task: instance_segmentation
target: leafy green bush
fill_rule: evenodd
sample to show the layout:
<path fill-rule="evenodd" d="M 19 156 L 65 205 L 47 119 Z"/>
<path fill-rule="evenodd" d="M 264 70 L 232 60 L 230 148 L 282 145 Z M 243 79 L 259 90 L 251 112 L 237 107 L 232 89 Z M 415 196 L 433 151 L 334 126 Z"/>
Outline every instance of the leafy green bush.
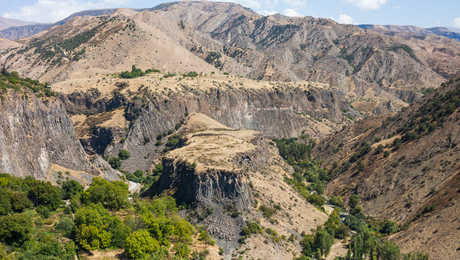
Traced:
<path fill-rule="evenodd" d="M 13 89 L 16 91 L 20 91 L 26 89 L 36 93 L 38 97 L 45 96 L 49 97 L 53 96 L 57 96 L 56 92 L 52 91 L 49 85 L 40 83 L 39 81 L 26 78 L 21 78 L 17 72 L 13 72 L 9 73 L 4 68 L 0 74 L 0 93 L 4 92 L 8 89 Z"/>
<path fill-rule="evenodd" d="M 74 228 L 74 222 L 72 218 L 68 216 L 63 216 L 56 225 L 55 228 L 55 230 L 62 234 L 64 236 L 71 239 Z"/>
<path fill-rule="evenodd" d="M 108 162 L 114 170 L 115 169 L 120 169 L 121 165 L 121 161 L 120 158 L 116 157 L 111 157 Z"/>
<path fill-rule="evenodd" d="M 331 196 L 329 199 L 328 203 L 330 203 L 332 205 L 336 206 L 340 208 L 344 208 L 345 205 L 341 197 L 339 196 Z"/>
<path fill-rule="evenodd" d="M 312 194 L 307 197 L 308 202 L 309 202 L 314 205 L 318 207 L 322 207 L 325 203 L 326 202 L 324 198 L 321 195 L 317 194 Z"/>
<path fill-rule="evenodd" d="M 263 205 L 262 204 L 259 208 L 259 209 L 262 213 L 265 218 L 269 219 L 276 213 L 276 209 Z"/>
<path fill-rule="evenodd" d="M 61 187 L 63 191 L 63 199 L 69 199 L 76 195 L 81 193 L 83 190 L 83 186 L 78 182 L 74 180 L 66 180 L 61 186 Z"/>
<path fill-rule="evenodd" d="M 301 241 L 299 242 L 302 247 L 302 254 L 311 257 L 315 257 L 320 260 L 323 256 L 327 256 L 334 241 L 333 236 L 328 233 L 325 229 L 320 228 L 312 235 L 305 235 Z"/>
<path fill-rule="evenodd" d="M 179 242 L 174 245 L 173 250 L 175 252 L 175 256 L 181 258 L 187 259 L 190 254 L 190 249 L 188 245 L 184 243 Z"/>
<path fill-rule="evenodd" d="M 60 241 L 58 237 L 51 233 L 38 233 L 33 239 L 26 242 L 23 247 L 23 251 L 19 253 L 18 259 L 61 259 L 70 260 L 74 259 L 76 251 L 75 245 L 72 241 L 66 242 Z"/>
<path fill-rule="evenodd" d="M 30 179 L 32 178 L 27 178 L 23 180 L 29 187 L 28 193 L 28 197 L 32 202 L 36 206 L 42 206 L 46 207 L 51 210 L 55 210 L 61 205 L 62 201 L 62 191 L 59 187 L 53 186 L 50 182 L 46 182 Z"/>
<path fill-rule="evenodd" d="M 50 217 L 50 211 L 47 207 L 40 205 L 35 209 L 38 214 L 45 219 Z"/>
<path fill-rule="evenodd" d="M 167 143 L 164 145 L 166 146 L 164 150 L 164 152 L 166 152 L 183 147 L 185 145 L 186 141 L 186 140 L 183 136 L 179 134 L 176 134 L 169 137 Z"/>
<path fill-rule="evenodd" d="M 127 206 L 128 204 L 128 194 L 129 196 L 128 186 L 126 183 L 119 181 L 110 182 L 106 180 L 99 177 L 94 177 L 92 182 L 87 190 L 83 194 L 83 201 L 85 202 L 100 203 L 106 208 L 114 210 L 118 210 Z"/>
<path fill-rule="evenodd" d="M 361 147 L 358 152 L 354 153 L 349 160 L 350 163 L 352 163 L 358 160 L 367 154 L 371 151 L 371 147 L 369 143 L 366 142 L 362 144 Z"/>
<path fill-rule="evenodd" d="M 121 149 L 119 152 L 119 156 L 120 160 L 126 160 L 130 158 L 130 154 L 127 150 Z"/>
<path fill-rule="evenodd" d="M 345 239 L 348 235 L 348 231 L 349 233 L 348 227 L 341 222 L 338 212 L 335 209 L 332 214 L 329 217 L 327 221 L 324 225 L 327 232 L 333 236 L 338 239 Z"/>
<path fill-rule="evenodd" d="M 262 229 L 258 223 L 256 222 L 252 222 L 248 221 L 250 222 L 246 222 L 245 226 L 242 229 L 240 235 L 244 237 L 247 237 L 253 234 L 261 233 Z"/>
<path fill-rule="evenodd" d="M 119 74 L 120 77 L 123 78 L 128 79 L 140 77 L 144 76 L 146 73 L 140 69 L 136 68 L 135 64 L 134 66 L 133 64 L 132 67 L 131 71 L 124 71 Z"/>
<path fill-rule="evenodd" d="M 385 220 L 383 224 L 383 225 L 379 231 L 379 232 L 383 234 L 388 235 L 395 233 L 399 231 L 399 228 L 398 224 L 394 222 L 389 220 Z"/>
<path fill-rule="evenodd" d="M 192 236 L 195 232 L 194 227 L 188 222 L 177 214 L 177 209 L 175 201 L 173 198 L 167 196 L 154 199 L 151 203 L 145 202 L 139 202 L 137 206 L 137 211 L 139 214 L 143 224 L 142 225 L 149 231 L 153 238 L 157 239 L 161 245 L 166 245 L 170 244 L 170 241 L 174 241 L 188 243 L 192 242 Z"/>
<path fill-rule="evenodd" d="M 196 73 L 198 72 L 192 71 L 190 72 L 189 72 L 185 74 L 183 74 L 183 77 L 189 77 L 193 78 L 198 76 L 200 74 Z"/>
<path fill-rule="evenodd" d="M 214 246 L 216 242 L 209 234 L 205 229 L 204 229 L 200 231 L 199 236 L 199 240 L 204 242 L 209 245 Z"/>
<path fill-rule="evenodd" d="M 29 217 L 22 214 L 14 214 L 12 215 L 4 216 L 0 216 L 0 241 L 8 245 L 17 246 L 21 246 L 25 241 L 29 239 L 32 228 L 32 222 Z"/>
<path fill-rule="evenodd" d="M 146 229 L 142 229 L 134 232 L 129 235 L 126 240 L 125 246 L 125 250 L 128 256 L 132 259 L 141 259 L 145 258 L 149 256 L 156 251 L 160 250 L 160 245 L 157 240 L 151 237 L 150 233 Z"/>
<path fill-rule="evenodd" d="M 276 139 L 274 140 L 278 148 L 280 154 L 286 161 L 291 162 L 302 161 L 310 158 L 311 151 L 313 147 L 313 143 L 311 142 L 307 144 L 299 142 L 297 138 L 291 138 L 287 139 Z"/>
<path fill-rule="evenodd" d="M 112 235 L 109 231 L 109 226 L 114 219 L 112 215 L 100 205 L 92 204 L 78 209 L 75 215 L 76 236 L 76 240 L 79 245 L 83 248 L 87 250 L 91 250 L 107 248 L 111 245 Z"/>

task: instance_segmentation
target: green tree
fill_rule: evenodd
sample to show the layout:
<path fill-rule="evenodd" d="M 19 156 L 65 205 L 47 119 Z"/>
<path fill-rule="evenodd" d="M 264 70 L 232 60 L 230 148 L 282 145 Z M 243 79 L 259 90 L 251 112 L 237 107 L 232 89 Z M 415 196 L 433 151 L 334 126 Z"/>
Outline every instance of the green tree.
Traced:
<path fill-rule="evenodd" d="M 344 239 L 348 234 L 348 229 L 341 221 L 338 212 L 334 210 L 328 219 L 324 226 L 326 227 L 327 232 L 333 236 L 338 239 Z"/>
<path fill-rule="evenodd" d="M 109 232 L 112 234 L 111 247 L 119 248 L 123 248 L 124 246 L 125 241 L 127 237 L 131 232 L 131 228 L 117 218 L 114 218 L 111 222 L 108 228 Z"/>
<path fill-rule="evenodd" d="M 332 235 L 328 233 L 325 229 L 320 228 L 315 234 L 314 241 L 314 247 L 318 249 L 321 254 L 319 255 L 322 256 L 327 256 L 334 241 L 334 239 Z"/>
<path fill-rule="evenodd" d="M 62 190 L 58 187 L 52 185 L 51 183 L 47 182 L 38 181 L 32 182 L 29 181 L 30 188 L 28 192 L 28 197 L 32 202 L 36 206 L 43 206 L 49 208 L 50 210 L 54 210 L 58 208 L 62 202 Z"/>
<path fill-rule="evenodd" d="M 6 189 L 0 189 L 0 215 L 7 215 L 12 212 L 11 200 L 10 196 L 10 192 Z"/>
<path fill-rule="evenodd" d="M 50 233 L 38 233 L 35 238 L 26 242 L 23 247 L 25 251 L 20 252 L 21 256 L 19 259 L 64 259 L 69 260 L 74 259 L 75 255 L 75 244 L 71 241 L 65 243 L 59 240 L 54 234 Z"/>
<path fill-rule="evenodd" d="M 25 241 L 29 239 L 32 228 L 32 223 L 30 218 L 24 215 L 20 214 L 14 214 L 12 215 L 4 216 L 0 216 L 0 241 L 5 243 L 9 245 L 17 246 L 21 246 Z"/>
<path fill-rule="evenodd" d="M 74 222 L 72 218 L 67 216 L 63 216 L 56 225 L 55 228 L 55 230 L 59 232 L 64 236 L 70 238 L 71 238 L 73 230 L 74 230 Z"/>
<path fill-rule="evenodd" d="M 63 195 L 63 199 L 67 200 L 80 193 L 83 191 L 83 186 L 78 182 L 74 180 L 67 180 L 61 185 L 64 194 Z"/>
<path fill-rule="evenodd" d="M 157 240 L 153 238 L 147 230 L 143 229 L 134 232 L 129 235 L 126 239 L 125 246 L 125 250 L 128 256 L 132 259 L 141 259 L 145 258 L 160 249 L 160 245 Z"/>
<path fill-rule="evenodd" d="M 393 243 L 389 241 L 384 241 L 379 247 L 377 252 L 378 258 L 379 259 L 385 260 L 389 260 L 400 259 L 401 255 L 400 254 L 400 250 L 398 246 Z"/>
<path fill-rule="evenodd" d="M 387 235 L 392 234 L 398 232 L 399 227 L 398 226 L 395 222 L 387 220 L 385 220 L 383 225 L 381 229 L 380 228 L 380 233 Z"/>
<path fill-rule="evenodd" d="M 23 192 L 11 192 L 10 197 L 12 207 L 13 211 L 18 212 L 18 213 L 22 212 L 26 209 L 30 208 L 33 206 L 32 202 L 28 199 L 27 195 Z"/>
<path fill-rule="evenodd" d="M 95 205 L 93 204 L 88 206 L 78 209 L 75 215 L 76 236 L 76 240 L 78 244 L 82 247 L 87 250 L 92 250 L 102 248 L 106 248 L 110 246 L 112 238 L 112 235 L 109 231 L 109 227 L 113 221 L 114 217 L 106 210 L 100 205 Z"/>
<path fill-rule="evenodd" d="M 83 193 L 84 201 L 89 202 L 96 203 L 100 203 L 106 208 L 113 210 L 118 210 L 127 206 L 128 204 L 128 197 L 129 193 L 128 189 L 128 185 L 123 182 L 119 181 L 110 182 L 104 179 L 99 177 L 95 177 L 92 182 L 89 188 Z"/>

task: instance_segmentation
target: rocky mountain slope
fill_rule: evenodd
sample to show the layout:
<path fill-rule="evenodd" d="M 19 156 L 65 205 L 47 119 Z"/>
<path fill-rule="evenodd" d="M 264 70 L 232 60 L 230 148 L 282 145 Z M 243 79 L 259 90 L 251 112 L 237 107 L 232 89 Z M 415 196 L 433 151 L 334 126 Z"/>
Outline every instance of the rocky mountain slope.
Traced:
<path fill-rule="evenodd" d="M 21 79 L 15 74 L 0 74 L 0 81 L 0 172 L 7 173 L 22 177 L 31 176 L 38 179 L 47 180 L 55 183 L 59 178 L 68 177 L 78 180 L 84 184 L 90 182 L 93 176 L 102 176 L 110 180 L 116 180 L 120 178 L 119 173 L 113 169 L 99 156 L 88 157 L 75 135 L 72 122 L 68 116 L 64 105 L 47 87 L 34 81 Z"/>
<path fill-rule="evenodd" d="M 186 120 L 183 126 L 173 134 L 183 139 L 183 144 L 165 154 L 162 160 L 163 172 L 158 182 L 151 187 L 147 194 L 158 194 L 166 192 L 174 196 L 179 204 L 194 205 L 194 211 L 191 218 L 200 224 L 206 226 L 209 233 L 217 240 L 217 244 L 225 250 L 224 259 L 234 257 L 280 259 L 289 259 L 300 254 L 299 242 L 280 239 L 292 236 L 299 237 L 302 232 L 307 233 L 327 220 L 327 215 L 308 203 L 282 179 L 292 174 L 292 169 L 278 154 L 276 146 L 256 131 L 248 130 L 233 130 L 202 114 L 192 114 Z M 245 223 L 257 223 L 266 230 L 272 230 L 250 236 L 243 244 L 240 235 Z M 270 217 L 263 216 L 262 208 L 276 208 Z"/>
<path fill-rule="evenodd" d="M 460 62 L 460 43 L 447 39 L 414 39 L 410 40 L 384 35 L 354 26 L 337 24 L 331 20 L 307 17 L 291 18 L 277 15 L 271 16 L 262 16 L 242 6 L 230 3 L 198 2 L 182 2 L 161 5 L 149 10 L 119 10 L 108 18 L 83 16 L 74 17 L 61 26 L 57 26 L 25 42 L 25 46 L 2 55 L 0 60 L 9 70 L 17 70 L 23 75 L 49 82 L 56 82 L 68 79 L 85 78 L 98 74 L 129 69 L 133 63 L 144 69 L 153 67 L 166 71 L 183 73 L 193 70 L 206 73 L 219 70 L 256 79 L 291 81 L 296 80 L 314 81 L 328 84 L 354 96 L 350 101 L 353 105 L 369 112 L 378 112 L 382 105 L 392 108 L 387 102 L 412 102 L 424 88 L 435 88 L 448 76 L 455 74 Z M 388 96 L 385 103 L 376 103 L 373 99 L 377 96 Z"/>
<path fill-rule="evenodd" d="M 223 75 L 205 76 L 198 75 L 191 77 L 180 75 L 171 75 L 156 72 L 132 79 L 121 79 L 106 75 L 88 80 L 65 81 L 54 85 L 54 88 L 64 94 L 62 98 L 73 121 L 79 138 L 85 145 L 86 150 L 92 153 L 103 154 L 108 157 L 117 156 L 119 151 L 123 149 L 130 152 L 131 157 L 123 161 L 122 168 L 131 171 L 149 169 L 161 153 L 165 143 L 167 134 L 180 126 L 187 115 L 196 112 L 205 114 L 235 129 L 241 128 L 261 131 L 264 135 L 272 137 L 283 137 L 296 136 L 304 132 L 316 138 L 324 136 L 350 121 L 349 117 L 361 115 L 343 101 L 343 95 L 340 91 L 328 89 L 326 85 L 304 81 L 293 83 L 256 81 L 237 77 Z"/>
<path fill-rule="evenodd" d="M 18 23 L 10 23 L 9 22 L 10 26 L 4 27 L 0 27 L 0 37 L 5 38 L 11 40 L 17 40 L 35 35 L 41 32 L 48 30 L 53 27 L 64 24 L 69 20 L 75 17 L 88 16 L 96 16 L 109 15 L 115 12 L 117 9 L 102 9 L 100 10 L 89 10 L 75 13 L 64 19 L 55 23 L 26 23 L 22 22 Z M 5 18 L 0 18 L 1 19 Z"/>
<path fill-rule="evenodd" d="M 348 196 L 355 193 L 362 199 L 365 212 L 374 217 L 394 219 L 403 226 L 403 230 L 392 237 L 406 250 L 426 250 L 433 259 L 456 259 L 458 255 L 459 220 L 456 213 L 460 208 L 459 183 L 460 179 L 459 150 L 460 134 L 459 122 L 460 102 L 460 77 L 450 81 L 418 103 L 393 116 L 380 118 L 371 118 L 360 121 L 323 141 L 316 151 L 318 157 L 324 160 L 336 177 L 327 187 L 329 194 Z"/>

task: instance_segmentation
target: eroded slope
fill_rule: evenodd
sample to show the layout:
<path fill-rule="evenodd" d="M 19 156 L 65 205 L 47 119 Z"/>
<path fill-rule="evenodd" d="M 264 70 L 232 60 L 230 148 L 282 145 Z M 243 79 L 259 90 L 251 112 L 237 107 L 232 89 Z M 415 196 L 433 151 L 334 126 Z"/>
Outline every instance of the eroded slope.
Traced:
<path fill-rule="evenodd" d="M 241 256 L 247 258 L 263 257 L 269 259 L 291 259 L 295 255 L 299 255 L 300 246 L 297 241 L 287 241 L 286 238 L 292 236 L 299 237 L 302 232 L 309 233 L 327 220 L 327 215 L 308 203 L 282 179 L 292 174 L 292 168 L 286 164 L 278 154 L 276 146 L 256 131 L 246 130 L 233 130 L 201 114 L 191 114 L 176 134 L 183 138 L 183 145 L 165 154 L 163 158 L 163 173 L 157 183 L 146 194 L 158 194 L 165 192 L 173 195 L 179 203 L 185 203 L 192 206 L 194 212 L 191 216 L 197 223 L 205 225 L 210 233 L 225 250 L 225 258 Z M 259 233 L 246 239 L 245 243 L 241 244 L 240 233 L 243 227 L 250 222 L 259 222 L 264 229 L 271 229 L 275 233 L 265 232 Z M 264 216 L 261 209 L 265 207 L 277 209 L 270 217 Z"/>
<path fill-rule="evenodd" d="M 365 119 L 323 141 L 317 150 L 318 156 L 326 162 L 336 177 L 327 187 L 328 193 L 348 196 L 355 193 L 362 199 L 365 211 L 370 215 L 380 218 L 389 218 L 402 224 L 404 229 L 393 237 L 404 250 L 427 250 L 432 259 L 456 259 L 458 243 L 455 238 L 459 236 L 457 213 L 452 214 L 459 211 L 460 201 L 458 186 L 460 175 L 460 127 L 459 123 L 460 91 L 460 81 L 458 78 L 449 82 L 422 101 L 391 117 Z"/>

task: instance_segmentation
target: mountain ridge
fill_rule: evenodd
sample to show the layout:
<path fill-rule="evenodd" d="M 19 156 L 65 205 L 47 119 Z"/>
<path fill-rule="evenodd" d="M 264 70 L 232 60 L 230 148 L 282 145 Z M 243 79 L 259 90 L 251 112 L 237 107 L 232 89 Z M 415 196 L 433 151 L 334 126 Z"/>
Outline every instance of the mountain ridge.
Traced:
<path fill-rule="evenodd" d="M 22 26 L 33 24 L 35 23 L 33 22 L 28 22 L 10 18 L 0 17 L 0 31 L 3 30 L 7 29 L 11 27 Z"/>
<path fill-rule="evenodd" d="M 438 27 L 429 27 L 427 28 L 409 25 L 386 25 L 364 24 L 359 24 L 358 26 L 364 29 L 374 30 L 377 31 L 381 31 L 386 34 L 393 35 L 398 34 L 403 35 L 407 37 L 425 37 L 429 35 L 436 35 L 441 36 L 459 41 L 460 41 L 460 31 L 446 27 L 436 26 Z"/>
<path fill-rule="evenodd" d="M 460 43 L 447 39 L 413 40 L 409 41 L 396 37 L 391 37 L 363 30 L 356 26 L 337 24 L 331 20 L 307 17 L 291 18 L 277 15 L 271 16 L 262 16 L 242 6 L 230 3 L 188 2 L 178 2 L 140 11 L 118 10 L 110 16 L 94 17 L 74 17 L 66 23 L 25 41 L 25 47 L 6 53 L 1 59 L 7 68 L 18 71 L 27 76 L 50 82 L 93 76 L 97 73 L 110 74 L 106 62 L 100 58 L 104 55 L 106 60 L 117 61 L 115 70 L 127 70 L 134 63 L 145 69 L 151 66 L 172 72 L 185 73 L 199 67 L 204 74 L 215 70 L 256 79 L 289 81 L 304 80 L 325 83 L 349 94 L 353 104 L 371 113 L 381 110 L 384 104 L 364 101 L 380 96 L 393 100 L 396 110 L 402 107 L 396 103 L 410 103 L 413 99 L 421 96 L 422 88 L 437 88 L 445 78 L 454 74 L 460 62 Z M 66 38 L 84 36 L 91 36 L 69 50 L 65 49 Z M 154 54 L 147 49 L 146 42 L 158 52 Z M 166 52 L 173 54 L 165 56 Z M 218 11 L 219 15 L 212 15 Z M 33 59 L 33 63 L 26 61 Z"/>

